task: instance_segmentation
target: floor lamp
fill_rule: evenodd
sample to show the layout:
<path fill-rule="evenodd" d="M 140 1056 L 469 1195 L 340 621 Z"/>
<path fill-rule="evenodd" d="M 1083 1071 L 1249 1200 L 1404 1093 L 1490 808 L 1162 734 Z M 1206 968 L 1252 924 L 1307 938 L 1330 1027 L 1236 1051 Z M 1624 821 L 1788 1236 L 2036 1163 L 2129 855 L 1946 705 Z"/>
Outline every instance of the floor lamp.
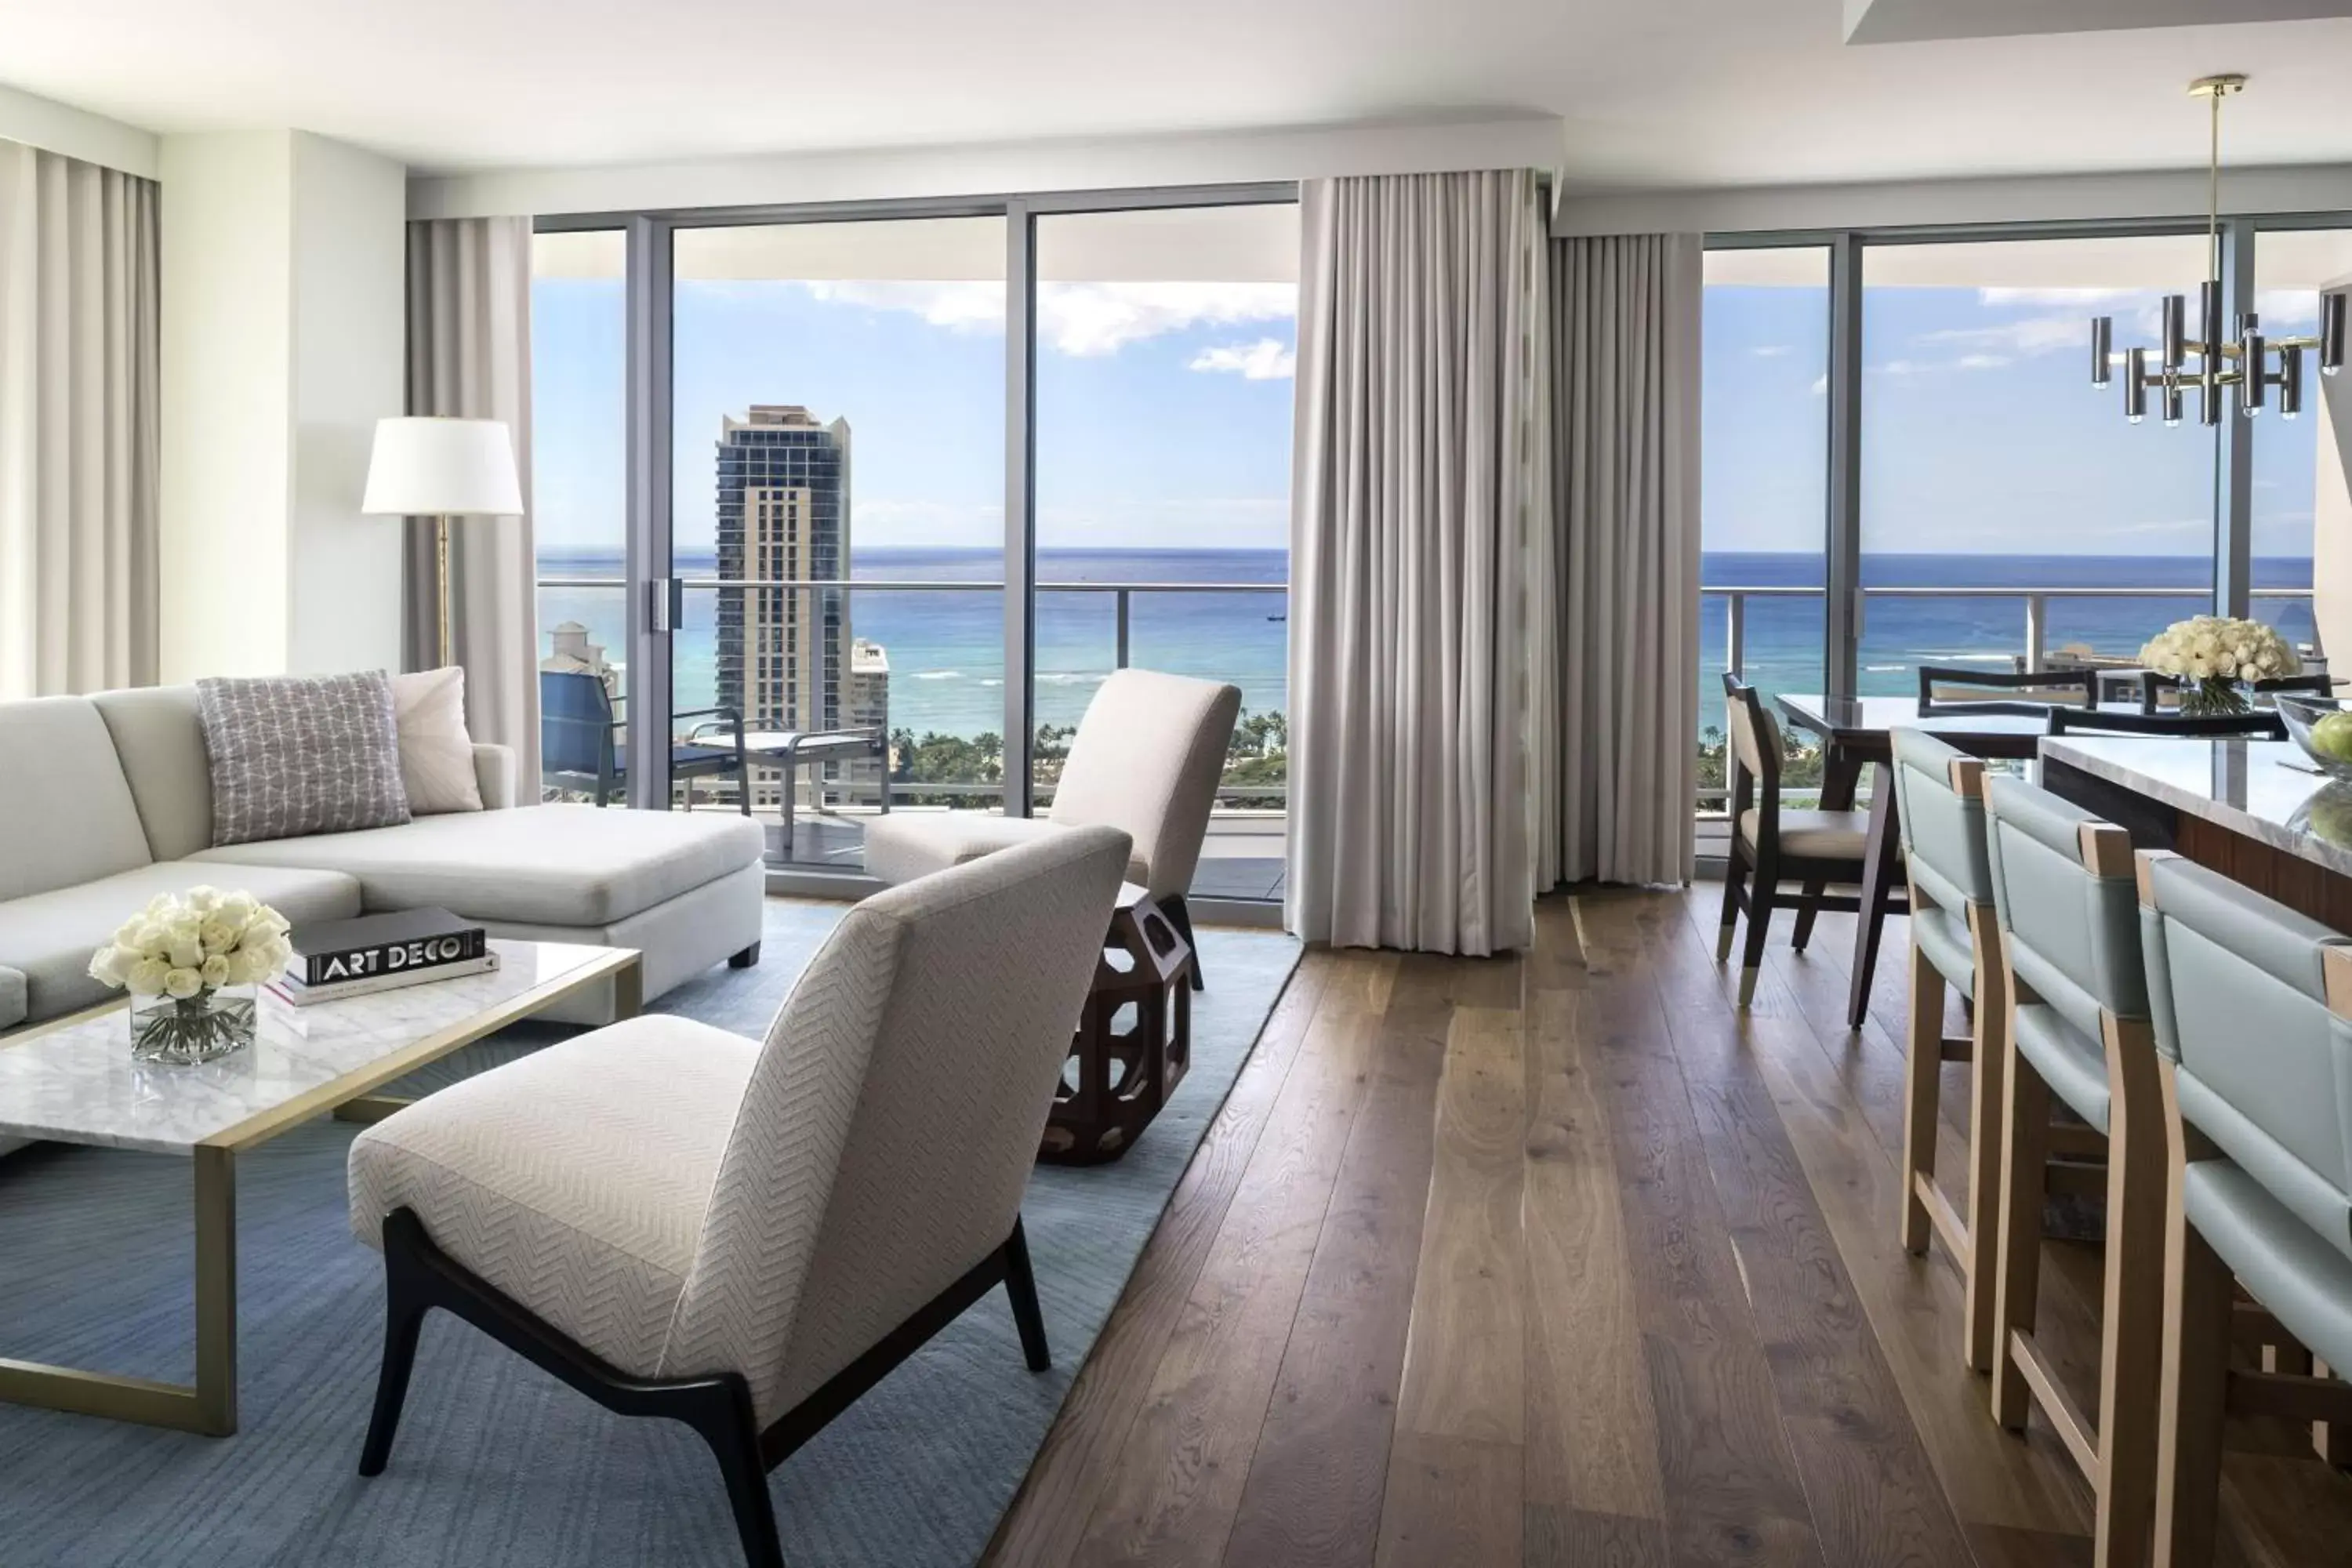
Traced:
<path fill-rule="evenodd" d="M 523 507 L 511 437 L 507 422 L 490 419 L 414 416 L 380 419 L 376 426 L 362 511 L 366 515 L 431 516 L 435 524 L 438 667 L 454 664 L 450 599 L 449 525 L 453 518 L 467 516 L 520 516 Z"/>

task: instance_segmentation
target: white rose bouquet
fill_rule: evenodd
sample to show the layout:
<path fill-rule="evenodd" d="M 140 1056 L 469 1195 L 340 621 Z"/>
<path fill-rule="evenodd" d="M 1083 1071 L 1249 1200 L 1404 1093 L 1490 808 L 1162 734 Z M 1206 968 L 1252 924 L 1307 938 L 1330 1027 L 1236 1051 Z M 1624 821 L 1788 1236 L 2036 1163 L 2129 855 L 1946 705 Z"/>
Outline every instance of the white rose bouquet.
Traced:
<path fill-rule="evenodd" d="M 2296 652 L 2274 628 L 2259 621 L 2201 615 L 2174 624 L 2141 649 L 2140 660 L 2148 668 L 2179 679 L 2184 714 L 2245 712 L 2250 703 L 2242 683 L 2294 676 L 2302 669 Z"/>
<path fill-rule="evenodd" d="M 199 887 L 182 898 L 162 893 L 123 924 L 94 955 L 87 971 L 93 979 L 131 994 L 134 1054 L 145 1059 L 186 1063 L 209 1059 L 251 1041 L 255 1007 L 250 999 L 222 999 L 223 989 L 265 984 L 283 973 L 291 957 L 288 921 L 247 894 Z"/>

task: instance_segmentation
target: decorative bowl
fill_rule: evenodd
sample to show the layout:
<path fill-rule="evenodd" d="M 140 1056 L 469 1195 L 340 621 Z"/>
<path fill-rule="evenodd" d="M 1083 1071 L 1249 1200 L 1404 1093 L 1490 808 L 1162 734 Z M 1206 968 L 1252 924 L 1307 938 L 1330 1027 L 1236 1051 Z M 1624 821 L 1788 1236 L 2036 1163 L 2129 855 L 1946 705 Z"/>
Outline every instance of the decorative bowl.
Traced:
<path fill-rule="evenodd" d="M 2331 778 L 2352 780 L 2352 712 L 2333 699 L 2277 696 L 2275 708 L 2295 743 L 2315 766 Z"/>
<path fill-rule="evenodd" d="M 2352 848 L 2352 784 L 2331 778 L 2298 805 L 2286 823 L 2289 830 L 2308 835 L 2338 847 Z"/>

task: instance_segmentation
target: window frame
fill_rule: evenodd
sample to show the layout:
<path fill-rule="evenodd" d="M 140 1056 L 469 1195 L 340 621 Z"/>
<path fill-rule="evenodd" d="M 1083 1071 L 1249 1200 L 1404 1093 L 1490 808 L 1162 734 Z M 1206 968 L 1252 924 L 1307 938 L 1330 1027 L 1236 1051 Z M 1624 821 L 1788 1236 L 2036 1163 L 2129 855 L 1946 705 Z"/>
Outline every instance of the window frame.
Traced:
<path fill-rule="evenodd" d="M 1708 250 L 1814 247 L 1829 250 L 1828 477 L 1822 535 L 1825 563 L 1823 681 L 1831 697 L 1853 697 L 1857 689 L 1865 598 L 1862 578 L 1863 349 L 1862 319 L 1864 253 L 1879 247 L 2064 238 L 2117 238 L 2203 235 L 2210 225 L 2202 216 L 2132 219 L 2036 220 L 1961 224 L 1725 231 L 1705 236 Z M 2227 416 L 2211 434 L 2214 448 L 2212 613 L 2241 617 L 2252 615 L 2252 420 Z M 2254 309 L 2256 262 L 2262 233 L 2352 227 L 2352 211 L 2224 215 L 2220 220 L 2224 310 L 2233 316 Z"/>
<path fill-rule="evenodd" d="M 672 529 L 674 314 L 673 239 L 680 229 L 953 217 L 999 217 L 1004 221 L 1006 254 L 1003 549 L 1003 814 L 1028 817 L 1034 811 L 1036 558 L 1036 219 L 1071 214 L 1298 204 L 1300 185 L 1286 181 L 877 200 L 646 209 L 538 216 L 535 234 L 621 230 L 625 234 L 625 523 L 627 742 L 637 765 L 629 770 L 628 805 L 639 809 L 663 809 L 670 799 L 667 737 L 672 689 L 671 631 L 682 619 L 682 589 L 674 571 Z M 772 879 L 856 877 L 860 873 L 798 867 L 771 869 Z"/>

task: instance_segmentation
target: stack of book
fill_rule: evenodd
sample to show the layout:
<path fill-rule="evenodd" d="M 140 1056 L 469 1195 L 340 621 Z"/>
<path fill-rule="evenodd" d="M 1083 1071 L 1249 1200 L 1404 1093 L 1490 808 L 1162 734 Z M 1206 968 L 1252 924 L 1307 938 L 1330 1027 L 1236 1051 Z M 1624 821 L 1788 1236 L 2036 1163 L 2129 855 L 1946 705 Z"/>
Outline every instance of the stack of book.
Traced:
<path fill-rule="evenodd" d="M 499 965 L 497 953 L 488 948 L 485 930 L 441 909 L 421 909 L 301 926 L 288 933 L 294 953 L 286 973 L 268 987 L 278 996 L 298 1006 L 494 970 Z"/>

